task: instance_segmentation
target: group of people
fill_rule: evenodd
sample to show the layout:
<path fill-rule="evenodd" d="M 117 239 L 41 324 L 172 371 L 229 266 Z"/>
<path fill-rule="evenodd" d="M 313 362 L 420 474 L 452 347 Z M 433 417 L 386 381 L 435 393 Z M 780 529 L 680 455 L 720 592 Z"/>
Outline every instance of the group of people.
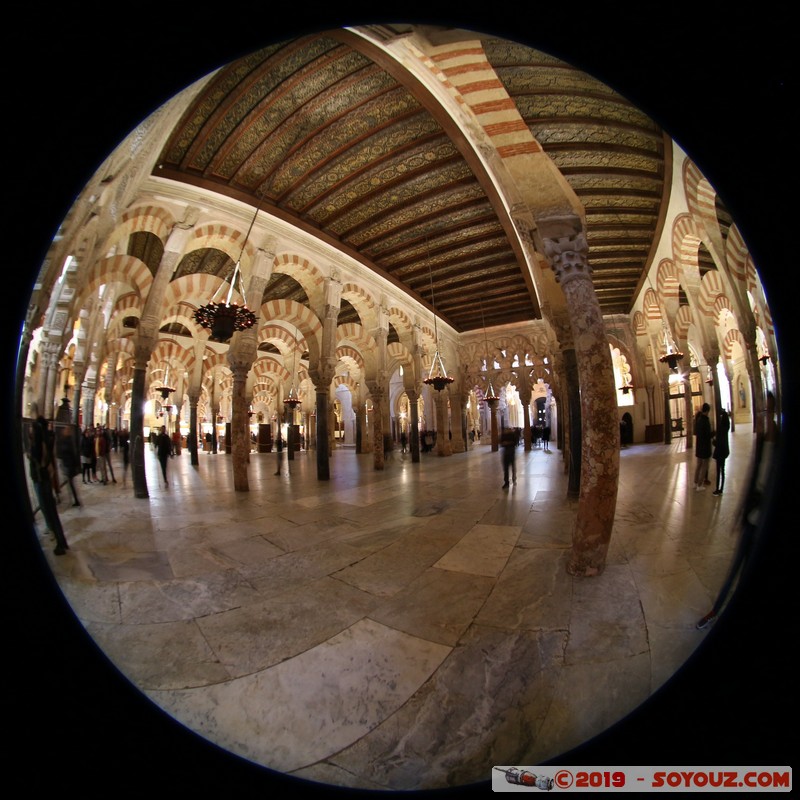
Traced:
<path fill-rule="evenodd" d="M 712 494 L 720 497 L 723 493 L 725 482 L 725 463 L 730 453 L 729 443 L 730 417 L 724 409 L 718 410 L 716 431 L 712 429 L 710 417 L 710 407 L 709 403 L 704 403 L 696 416 L 694 423 L 694 432 L 696 437 L 695 450 L 696 463 L 693 482 L 695 491 L 704 491 L 710 483 L 708 476 L 710 461 L 714 459 L 716 466 L 716 475 L 715 488 Z"/>

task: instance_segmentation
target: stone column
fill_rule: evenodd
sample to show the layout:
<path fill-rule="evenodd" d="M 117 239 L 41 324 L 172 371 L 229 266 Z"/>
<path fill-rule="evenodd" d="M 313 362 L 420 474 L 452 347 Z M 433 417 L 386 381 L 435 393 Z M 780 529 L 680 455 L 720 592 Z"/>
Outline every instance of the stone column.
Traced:
<path fill-rule="evenodd" d="M 452 449 L 449 434 L 447 407 L 449 395 L 445 390 L 435 392 L 434 399 L 437 421 L 437 432 L 436 447 L 437 455 L 441 457 L 452 456 Z"/>
<path fill-rule="evenodd" d="M 229 361 L 233 376 L 231 427 L 231 453 L 233 460 L 234 491 L 249 491 L 248 471 L 249 439 L 247 427 L 248 415 L 248 404 L 246 394 L 246 384 L 251 362 L 244 360 Z"/>
<path fill-rule="evenodd" d="M 581 396 L 576 354 L 572 347 L 567 347 L 562 352 L 562 357 L 564 369 L 567 409 L 567 422 L 564 445 L 568 471 L 568 496 L 579 497 L 581 481 L 581 444 L 582 436 L 581 413 Z"/>
<path fill-rule="evenodd" d="M 524 451 L 528 453 L 531 449 L 531 436 L 530 413 L 531 389 L 527 376 L 523 376 L 518 391 L 523 413 L 523 429 Z"/>
<path fill-rule="evenodd" d="M 499 448 L 499 438 L 497 416 L 497 406 L 499 402 L 499 398 L 497 396 L 485 399 L 489 409 L 491 429 L 491 452 L 497 452 Z"/>
<path fill-rule="evenodd" d="M 187 440 L 187 444 L 190 455 L 190 463 L 195 466 L 199 464 L 198 447 L 198 412 L 199 392 L 195 391 L 188 392 L 190 407 L 190 415 L 189 432 Z"/>
<path fill-rule="evenodd" d="M 56 400 L 56 386 L 58 379 L 58 365 L 60 346 L 60 342 L 49 340 L 41 348 L 42 358 L 42 371 L 40 379 L 40 390 L 38 402 L 40 414 L 52 420 L 55 416 Z"/>
<path fill-rule="evenodd" d="M 323 377 L 315 381 L 316 397 L 316 412 L 317 428 L 316 432 L 317 476 L 318 480 L 330 480 L 330 467 L 329 460 L 330 456 L 329 429 L 329 394 L 330 380 L 326 381 Z"/>
<path fill-rule="evenodd" d="M 694 411 L 690 379 L 688 375 L 682 376 L 681 381 L 683 389 L 684 409 L 684 417 L 685 419 L 684 432 L 686 439 L 686 450 L 693 450 Z"/>
<path fill-rule="evenodd" d="M 130 432 L 130 464 L 134 496 L 138 498 L 148 498 L 149 494 L 146 480 L 145 459 L 145 446 L 143 428 L 146 381 L 146 371 L 152 349 L 152 339 L 148 337 L 139 337 L 134 346 L 134 356 L 131 403 Z"/>
<path fill-rule="evenodd" d="M 418 399 L 418 392 L 414 389 L 405 389 L 409 400 L 410 425 L 409 432 L 409 441 L 412 459 L 412 463 L 418 463 L 420 459 L 419 426 Z"/>
<path fill-rule="evenodd" d="M 547 256 L 553 267 L 556 279 L 563 291 L 573 335 L 581 394 L 582 448 L 580 493 L 568 572 L 577 576 L 595 576 L 604 570 L 615 511 L 619 471 L 619 430 L 612 362 L 601 311 L 592 283 L 586 238 L 582 228 L 575 228 L 575 220 L 561 219 L 541 226 Z"/>
<path fill-rule="evenodd" d="M 460 453 L 466 451 L 464 418 L 466 413 L 465 408 L 468 397 L 462 394 L 459 389 L 450 393 L 450 401 L 451 405 L 450 422 L 452 433 L 452 438 L 450 444 L 452 453 Z"/>
<path fill-rule="evenodd" d="M 107 428 L 117 427 L 116 422 L 112 425 L 111 413 L 111 408 L 113 400 L 113 390 L 116 373 L 117 358 L 116 353 L 113 357 L 109 357 L 105 375 L 104 390 L 104 398 L 107 406 L 106 410 L 106 414 L 104 422 Z"/>
<path fill-rule="evenodd" d="M 672 420 L 671 415 L 671 405 L 670 394 L 671 390 L 669 380 L 669 369 L 663 374 L 662 381 L 662 391 L 664 402 L 664 443 L 668 445 L 672 440 L 671 424 Z"/>
<path fill-rule="evenodd" d="M 82 403 L 84 426 L 94 426 L 94 411 L 96 391 L 94 382 L 91 380 L 85 380 L 82 387 Z"/>
<path fill-rule="evenodd" d="M 373 382 L 370 386 L 370 393 L 373 405 L 372 431 L 373 463 L 375 470 L 383 470 L 385 465 L 384 453 L 383 430 L 383 418 L 384 392 L 382 388 Z"/>

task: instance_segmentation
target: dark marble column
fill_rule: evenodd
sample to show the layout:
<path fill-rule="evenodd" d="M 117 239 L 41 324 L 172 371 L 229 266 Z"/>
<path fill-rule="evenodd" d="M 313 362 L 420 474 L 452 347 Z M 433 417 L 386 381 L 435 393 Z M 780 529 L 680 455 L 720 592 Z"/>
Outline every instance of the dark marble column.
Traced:
<path fill-rule="evenodd" d="M 412 463 L 418 463 L 420 459 L 419 424 L 418 399 L 418 394 L 416 390 L 405 390 L 409 400 L 410 423 L 409 432 L 409 441 Z"/>
<path fill-rule="evenodd" d="M 135 347 L 131 397 L 130 438 L 130 462 L 134 496 L 140 498 L 148 498 L 149 494 L 147 484 L 145 466 L 145 444 L 143 436 L 146 372 L 151 351 L 150 340 L 140 338 Z"/>
<path fill-rule="evenodd" d="M 317 422 L 316 435 L 317 476 L 318 480 L 330 480 L 330 469 L 329 456 L 330 452 L 329 433 L 329 380 L 328 383 L 315 385 L 316 391 L 316 418 Z"/>
<path fill-rule="evenodd" d="M 200 395 L 196 392 L 189 392 L 190 413 L 189 432 L 187 439 L 187 445 L 190 455 L 190 463 L 195 466 L 199 464 L 198 447 L 198 417 L 197 408 Z"/>

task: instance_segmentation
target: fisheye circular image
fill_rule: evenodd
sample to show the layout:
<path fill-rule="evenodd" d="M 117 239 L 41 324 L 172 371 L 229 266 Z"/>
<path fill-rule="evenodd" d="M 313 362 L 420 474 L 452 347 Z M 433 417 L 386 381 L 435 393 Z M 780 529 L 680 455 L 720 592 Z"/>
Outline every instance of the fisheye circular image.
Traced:
<path fill-rule="evenodd" d="M 638 753 L 603 739 L 661 698 L 725 631 L 769 537 L 780 490 L 788 395 L 782 368 L 785 349 L 768 273 L 717 181 L 660 120 L 557 48 L 463 22 L 366 21 L 265 34 L 206 73 L 194 74 L 92 159 L 92 170 L 48 240 L 26 288 L 13 378 L 14 466 L 25 523 L 16 534 L 66 623 L 34 646 L 55 651 L 52 682 L 79 742 L 108 714 L 125 733 L 123 758 L 158 750 L 163 761 L 141 768 L 175 786 L 186 773 L 210 786 L 234 764 L 252 781 L 265 772 L 289 788 L 376 793 L 486 790 L 494 765 L 536 765 L 594 756 L 629 764 Z M 58 680 L 59 664 L 97 682 L 75 694 Z M 682 750 L 680 740 L 652 758 L 719 759 Z M 718 718 L 685 733 L 687 747 L 706 726 L 726 727 Z M 114 105 L 136 82 L 134 62 Z M 95 692 L 96 708 L 82 720 L 82 704 Z M 77 636 L 80 656 L 63 649 Z"/>

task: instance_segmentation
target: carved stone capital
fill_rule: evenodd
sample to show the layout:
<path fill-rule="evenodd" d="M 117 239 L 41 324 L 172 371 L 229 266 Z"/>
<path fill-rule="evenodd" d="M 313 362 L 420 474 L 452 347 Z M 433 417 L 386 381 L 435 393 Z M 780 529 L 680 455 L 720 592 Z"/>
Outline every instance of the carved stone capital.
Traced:
<path fill-rule="evenodd" d="M 584 232 L 579 232 L 574 235 L 556 238 L 545 238 L 544 242 L 546 255 L 552 265 L 556 281 L 562 285 L 573 277 L 590 277 L 592 271 L 588 261 L 588 245 Z"/>

